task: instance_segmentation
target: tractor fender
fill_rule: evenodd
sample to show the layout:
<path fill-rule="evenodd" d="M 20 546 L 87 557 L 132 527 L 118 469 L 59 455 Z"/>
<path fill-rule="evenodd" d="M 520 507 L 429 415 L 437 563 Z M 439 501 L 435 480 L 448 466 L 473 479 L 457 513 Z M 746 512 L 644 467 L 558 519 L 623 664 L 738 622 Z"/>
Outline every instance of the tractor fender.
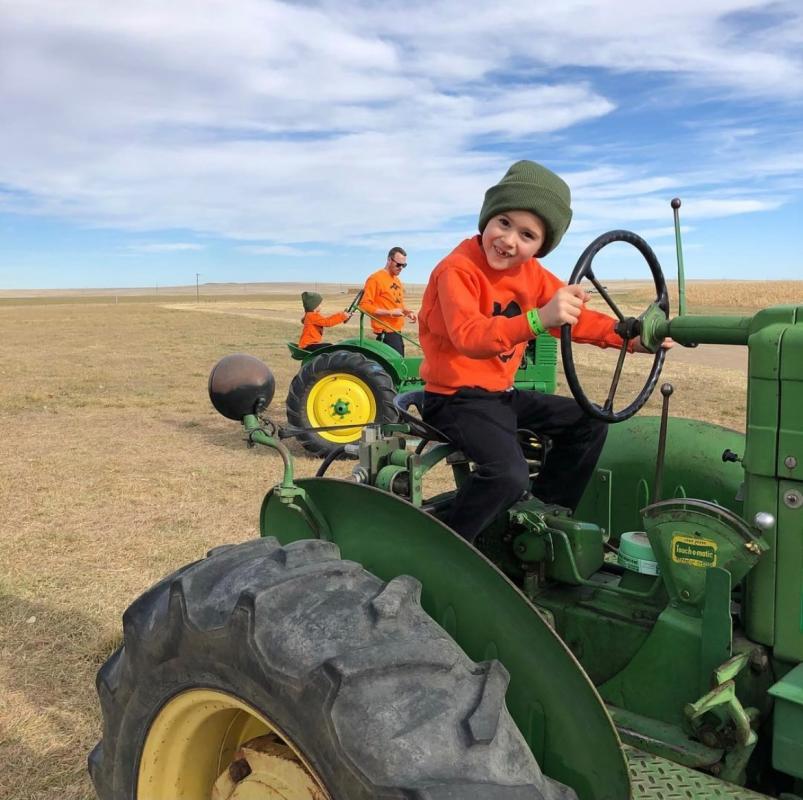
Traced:
<path fill-rule="evenodd" d="M 306 492 L 307 514 L 286 504 L 274 489 L 265 496 L 260 513 L 260 535 L 276 537 L 281 544 L 325 535 L 338 546 L 344 558 L 359 562 L 370 572 L 387 582 L 400 575 L 409 575 L 422 582 L 422 606 L 475 662 L 498 658 L 510 672 L 507 707 L 545 774 L 574 788 L 581 800 L 625 800 L 632 796 L 625 757 L 616 729 L 597 691 L 573 655 L 522 592 L 496 566 L 441 522 L 400 498 L 364 484 L 328 478 L 309 478 L 296 482 Z M 317 514 L 326 524 L 313 531 Z"/>

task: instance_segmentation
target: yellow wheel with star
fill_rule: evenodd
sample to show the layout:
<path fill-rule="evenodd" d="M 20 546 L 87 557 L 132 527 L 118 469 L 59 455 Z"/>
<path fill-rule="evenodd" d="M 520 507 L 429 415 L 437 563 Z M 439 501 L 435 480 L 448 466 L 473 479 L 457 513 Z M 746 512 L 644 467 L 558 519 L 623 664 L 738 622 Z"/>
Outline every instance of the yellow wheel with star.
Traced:
<path fill-rule="evenodd" d="M 420 607 L 421 583 L 406 575 L 383 581 L 353 561 L 342 561 L 337 544 L 320 540 L 300 540 L 281 546 L 275 538 L 263 538 L 213 549 L 206 558 L 179 569 L 139 597 L 123 615 L 123 644 L 100 669 L 96 680 L 103 720 L 103 738 L 88 757 L 90 774 L 99 800 L 384 800 L 401 797 L 420 800 L 520 800 L 524 797 L 569 800 L 544 777 L 506 708 L 507 673 L 498 661 L 474 663 Z"/>
<path fill-rule="evenodd" d="M 324 456 L 343 445 L 358 441 L 364 425 L 371 423 L 393 422 L 398 418 L 393 402 L 396 391 L 392 379 L 382 365 L 359 352 L 337 350 L 324 352 L 307 361 L 292 381 L 286 400 L 287 421 L 295 427 L 307 429 L 298 438 L 304 448 L 315 455 Z"/>
<path fill-rule="evenodd" d="M 352 373 L 333 373 L 319 379 L 309 390 L 306 403 L 306 415 L 312 427 L 339 426 L 332 430 L 319 430 L 319 435 L 328 441 L 338 444 L 354 441 L 359 438 L 362 429 L 361 425 L 372 422 L 376 419 L 376 399 L 373 391 L 366 382 Z M 356 423 L 355 427 L 339 428 L 352 422 Z"/>

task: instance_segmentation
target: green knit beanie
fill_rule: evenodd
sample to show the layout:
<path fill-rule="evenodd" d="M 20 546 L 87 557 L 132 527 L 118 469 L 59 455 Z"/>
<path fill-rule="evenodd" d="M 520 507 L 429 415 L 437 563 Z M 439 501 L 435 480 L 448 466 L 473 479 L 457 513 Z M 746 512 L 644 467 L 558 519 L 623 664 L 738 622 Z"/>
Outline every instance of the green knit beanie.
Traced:
<path fill-rule="evenodd" d="M 322 302 L 322 296 L 319 294 L 305 291 L 301 293 L 301 298 L 304 310 L 307 312 L 315 310 Z"/>
<path fill-rule="evenodd" d="M 483 232 L 487 224 L 493 217 L 506 211 L 523 210 L 535 214 L 545 223 L 546 231 L 544 244 L 536 255 L 540 257 L 545 256 L 557 246 L 568 227 L 572 217 L 570 188 L 562 179 L 544 166 L 528 160 L 522 160 L 513 164 L 499 183 L 487 190 L 479 219 L 479 231 Z"/>

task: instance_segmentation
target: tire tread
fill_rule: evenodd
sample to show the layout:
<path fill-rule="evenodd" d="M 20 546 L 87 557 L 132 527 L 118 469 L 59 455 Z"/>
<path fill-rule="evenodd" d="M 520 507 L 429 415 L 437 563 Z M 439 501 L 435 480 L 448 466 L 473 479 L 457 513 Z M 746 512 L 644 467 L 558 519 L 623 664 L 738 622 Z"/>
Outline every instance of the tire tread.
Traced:
<path fill-rule="evenodd" d="M 378 422 L 392 422 L 399 418 L 393 403 L 396 392 L 392 379 L 382 365 L 359 352 L 344 350 L 327 351 L 307 361 L 291 381 L 286 400 L 286 413 L 288 422 L 295 427 L 310 428 L 311 424 L 306 413 L 306 399 L 311 388 L 322 378 L 331 373 L 344 372 L 357 376 L 371 387 L 376 401 Z M 302 446 L 313 455 L 324 457 L 340 445 L 324 438 L 315 431 L 307 431 L 297 437 Z"/>
<path fill-rule="evenodd" d="M 421 585 L 406 575 L 384 583 L 354 562 L 340 560 L 336 545 L 324 541 L 299 541 L 281 548 L 275 540 L 261 539 L 222 549 L 159 582 L 127 610 L 123 645 L 100 670 L 97 681 L 104 718 L 104 738 L 89 756 L 90 773 L 100 800 L 132 799 L 133 787 L 120 793 L 121 775 L 135 775 L 130 748 L 144 738 L 143 730 L 132 731 L 131 719 L 139 713 L 146 726 L 164 699 L 149 713 L 141 692 L 153 692 L 154 675 L 175 676 L 167 694 L 186 689 L 195 673 L 200 685 L 216 686 L 218 681 L 273 717 L 306 754 L 333 793 L 333 800 L 452 800 L 569 800 L 573 795 L 543 776 L 504 706 L 508 674 L 499 662 L 475 664 L 420 607 Z M 257 687 L 254 701 L 242 687 Z"/>

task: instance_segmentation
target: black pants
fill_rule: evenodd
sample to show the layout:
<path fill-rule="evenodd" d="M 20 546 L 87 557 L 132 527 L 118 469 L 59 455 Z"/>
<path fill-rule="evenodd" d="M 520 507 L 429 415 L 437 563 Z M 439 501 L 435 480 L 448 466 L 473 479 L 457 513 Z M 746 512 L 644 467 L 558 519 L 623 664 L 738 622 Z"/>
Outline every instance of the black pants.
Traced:
<path fill-rule="evenodd" d="M 329 343 L 323 341 L 319 343 L 308 344 L 304 349 L 311 352 L 329 346 Z"/>
<path fill-rule="evenodd" d="M 517 439 L 517 428 L 527 428 L 550 437 L 553 445 L 544 468 L 529 487 L 540 500 L 575 509 L 594 470 L 607 434 L 607 423 L 588 417 L 573 399 L 523 390 L 496 392 L 464 388 L 452 396 L 425 392 L 423 419 L 442 431 L 477 467 L 459 490 L 446 523 L 470 542 L 500 513 L 518 499 L 528 487 L 528 468 Z"/>
<path fill-rule="evenodd" d="M 394 332 L 383 332 L 376 335 L 376 339 L 388 345 L 398 351 L 401 356 L 404 356 L 404 341 L 400 333 Z"/>

